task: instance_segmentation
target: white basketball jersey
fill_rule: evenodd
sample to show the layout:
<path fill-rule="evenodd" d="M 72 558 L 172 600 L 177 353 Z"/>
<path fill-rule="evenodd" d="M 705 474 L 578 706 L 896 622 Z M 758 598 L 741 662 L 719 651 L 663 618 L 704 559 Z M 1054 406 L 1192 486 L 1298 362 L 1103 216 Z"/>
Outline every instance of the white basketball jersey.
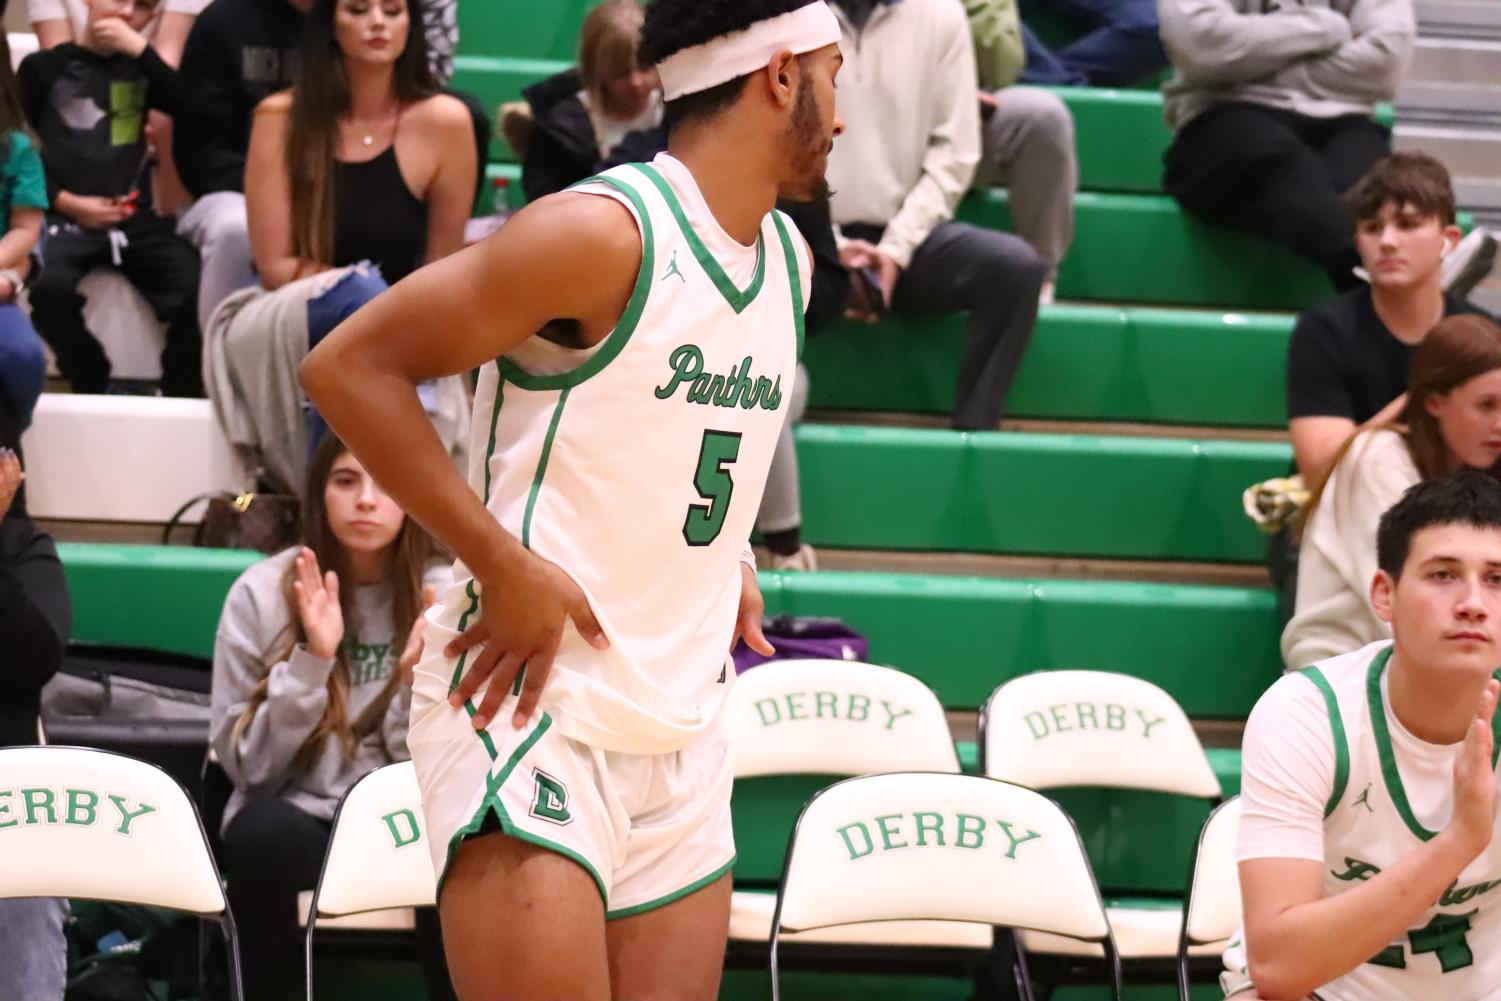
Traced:
<path fill-rule="evenodd" d="M 1301 673 L 1321 691 L 1328 710 L 1336 754 L 1334 786 L 1324 812 L 1324 890 L 1327 897 L 1347 891 L 1405 858 L 1447 825 L 1452 814 L 1452 752 L 1421 742 L 1403 730 L 1388 706 L 1386 674 L 1393 646 L 1388 641 L 1323 661 Z M 1324 1001 L 1431 1001 L 1498 1001 L 1501 997 L 1501 822 L 1489 845 L 1400 939 L 1355 970 L 1316 991 Z M 1244 957 L 1226 955 L 1227 967 L 1243 968 Z"/>
<path fill-rule="evenodd" d="M 754 250 L 737 246 L 745 282 L 738 286 L 705 243 L 727 244 L 686 167 L 664 154 L 655 163 L 621 166 L 574 187 L 576 191 L 613 198 L 633 213 L 642 237 L 642 263 L 633 293 L 617 327 L 595 349 L 567 350 L 536 337 L 481 370 L 474 407 L 472 484 L 499 523 L 535 554 L 558 565 L 580 585 L 611 644 L 607 651 L 593 650 L 569 623 L 541 702 L 565 735 L 606 750 L 657 755 L 681 748 L 715 719 L 734 672 L 727 659 L 741 592 L 740 560 L 752 530 L 773 452 L 789 408 L 803 334 L 803 310 L 810 274 L 806 245 L 786 217 L 774 211 L 763 220 Z M 480 597 L 471 573 L 461 565 L 439 621 L 460 630 L 476 616 Z"/>

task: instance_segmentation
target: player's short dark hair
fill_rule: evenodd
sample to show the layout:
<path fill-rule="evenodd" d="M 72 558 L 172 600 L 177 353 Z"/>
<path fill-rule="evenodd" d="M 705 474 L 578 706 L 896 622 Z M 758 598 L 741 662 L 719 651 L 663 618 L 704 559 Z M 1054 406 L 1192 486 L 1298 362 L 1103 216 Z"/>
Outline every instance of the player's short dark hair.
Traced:
<path fill-rule="evenodd" d="M 652 0 L 646 11 L 638 57 L 642 66 L 654 66 L 675 53 L 745 29 L 758 22 L 808 6 L 809 0 Z M 691 119 L 711 117 L 734 103 L 741 95 L 749 78 L 747 74 L 711 88 L 667 102 L 664 109 L 664 120 L 669 132 Z"/>
<path fill-rule="evenodd" d="M 1400 207 L 1410 205 L 1425 216 L 1435 216 L 1445 226 L 1454 224 L 1456 219 L 1455 198 L 1449 173 L 1442 163 L 1427 154 L 1414 152 L 1397 152 L 1378 160 L 1345 196 L 1346 203 L 1358 222 L 1376 218 L 1388 202 Z"/>
<path fill-rule="evenodd" d="M 1379 568 L 1387 572 L 1394 580 L 1398 578 L 1410 552 L 1412 540 L 1418 532 L 1426 528 L 1445 525 L 1462 525 L 1501 531 L 1501 485 L 1490 473 L 1468 469 L 1459 472 L 1426 480 L 1408 489 L 1400 500 L 1381 517 L 1377 533 L 1377 559 Z"/>

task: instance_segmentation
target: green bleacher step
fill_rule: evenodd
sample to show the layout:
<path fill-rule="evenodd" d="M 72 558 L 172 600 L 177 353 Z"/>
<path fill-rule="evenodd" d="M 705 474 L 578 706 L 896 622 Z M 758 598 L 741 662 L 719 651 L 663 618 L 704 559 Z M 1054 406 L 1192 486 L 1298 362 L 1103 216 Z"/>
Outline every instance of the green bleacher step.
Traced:
<path fill-rule="evenodd" d="M 1044 306 L 1010 397 L 1007 416 L 1053 420 L 1126 421 L 1236 427 L 1280 428 L 1285 425 L 1284 374 L 1287 344 L 1294 319 L 1288 315 L 1070 305 Z M 806 340 L 804 359 L 810 374 L 810 406 L 822 409 L 947 414 L 952 410 L 955 380 L 966 336 L 963 314 L 892 316 L 875 326 L 845 322 Z"/>
<path fill-rule="evenodd" d="M 812 574 L 762 572 L 761 584 L 769 613 L 838 616 L 870 639 L 872 661 L 898 666 L 925 681 L 950 709 L 975 710 L 999 682 L 1036 669 L 1087 668 L 1119 671 L 1147 678 L 1172 693 L 1193 718 L 1244 720 L 1259 695 L 1280 675 L 1276 602 L 1270 590 L 1096 581 L 1035 581 L 897 574 L 825 572 Z M 75 610 L 74 640 L 87 644 L 137 647 L 209 657 L 223 601 L 237 575 L 261 557 L 257 552 L 67 543 L 58 545 Z"/>
<path fill-rule="evenodd" d="M 804 424 L 797 429 L 805 537 L 813 546 L 1104 558 L 1256 563 L 1264 558 L 1265 539 L 1244 515 L 1240 496 L 1247 485 L 1288 472 L 1292 459 L 1290 446 L 1280 443 L 1026 433 L 963 433 L 946 430 Z"/>

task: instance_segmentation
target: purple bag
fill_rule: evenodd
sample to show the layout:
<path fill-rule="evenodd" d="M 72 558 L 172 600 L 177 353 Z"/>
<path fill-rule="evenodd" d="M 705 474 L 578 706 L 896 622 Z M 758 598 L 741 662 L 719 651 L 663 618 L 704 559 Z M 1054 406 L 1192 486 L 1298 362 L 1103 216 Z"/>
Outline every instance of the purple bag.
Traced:
<path fill-rule="evenodd" d="M 767 657 L 751 649 L 741 639 L 732 653 L 737 675 L 753 667 L 772 660 L 825 659 L 863 661 L 867 658 L 869 646 L 867 638 L 853 630 L 836 617 L 794 617 L 788 613 L 766 617 L 763 621 L 763 633 L 776 649 L 775 656 Z"/>

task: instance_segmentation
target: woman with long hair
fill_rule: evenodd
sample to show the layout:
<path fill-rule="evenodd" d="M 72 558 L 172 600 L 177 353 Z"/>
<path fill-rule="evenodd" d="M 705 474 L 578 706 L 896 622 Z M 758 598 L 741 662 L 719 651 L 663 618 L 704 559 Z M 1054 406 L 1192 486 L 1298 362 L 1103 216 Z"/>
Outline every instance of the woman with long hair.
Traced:
<path fill-rule="evenodd" d="M 1375 535 L 1380 516 L 1417 482 L 1466 468 L 1497 472 L 1501 449 L 1501 326 L 1481 316 L 1455 315 L 1440 321 L 1416 348 L 1412 358 L 1406 404 L 1397 421 L 1360 432 L 1346 444 L 1330 476 L 1305 517 L 1295 612 L 1282 635 L 1282 653 L 1288 669 L 1295 669 L 1391 636 L 1391 629 L 1374 611 L 1368 598 L 1376 570 Z"/>
<path fill-rule="evenodd" d="M 425 608 L 452 576 L 423 529 L 404 515 L 335 436 L 326 436 L 311 462 L 304 501 L 302 544 L 249 567 L 231 588 L 221 618 L 214 648 L 211 744 L 234 789 L 225 811 L 223 840 L 229 899 L 241 935 L 247 1001 L 284 997 L 298 984 L 301 967 L 296 895 L 316 882 L 338 800 L 358 778 L 376 768 L 405 758 L 412 669 L 421 653 Z"/>
<path fill-rule="evenodd" d="M 530 201 L 561 190 L 596 173 L 618 145 L 632 132 L 658 128 L 663 117 L 660 83 L 654 69 L 638 65 L 637 48 L 645 14 L 638 0 L 604 0 L 588 14 L 580 30 L 578 66 L 531 86 L 523 93 L 534 119 L 524 142 L 522 188 Z"/>
<path fill-rule="evenodd" d="M 7 41 L 0 36 L 0 409 L 4 407 L 20 431 L 27 428 L 45 380 L 46 361 L 42 341 L 16 300 L 30 271 L 48 200 L 44 170 L 37 149 L 26 128 Z"/>
<path fill-rule="evenodd" d="M 406 274 L 461 249 L 474 195 L 477 159 L 470 115 L 461 100 L 440 93 L 428 67 L 422 30 L 406 0 L 316 0 L 306 19 L 297 82 L 291 90 L 268 97 L 255 112 L 245 173 L 250 238 L 261 287 L 233 294 L 216 308 L 206 335 L 206 378 L 211 396 L 230 429 L 237 423 L 225 413 L 238 410 L 256 431 L 252 462 L 285 486 L 298 484 L 309 446 L 321 432 L 321 422 L 306 425 L 294 366 L 337 324 Z M 451 380 L 446 392 L 436 386 L 428 401 L 447 443 L 456 447 L 468 417 L 461 380 Z M 269 362 L 276 377 L 264 377 Z"/>

